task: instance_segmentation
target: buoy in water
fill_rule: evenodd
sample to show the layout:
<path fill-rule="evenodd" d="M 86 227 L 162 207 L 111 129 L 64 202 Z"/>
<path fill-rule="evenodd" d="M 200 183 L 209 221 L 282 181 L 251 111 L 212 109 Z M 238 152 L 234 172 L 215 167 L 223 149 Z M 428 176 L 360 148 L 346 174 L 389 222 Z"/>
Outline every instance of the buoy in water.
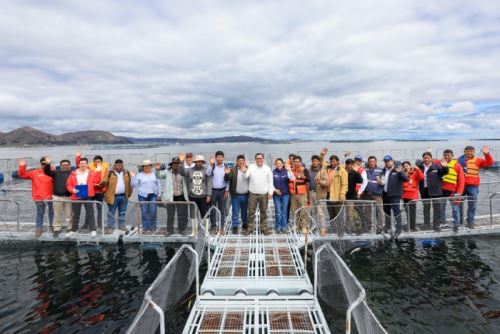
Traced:
<path fill-rule="evenodd" d="M 420 242 L 420 244 L 425 247 L 435 247 L 440 246 L 442 242 L 441 240 L 431 239 L 422 239 L 418 241 Z"/>

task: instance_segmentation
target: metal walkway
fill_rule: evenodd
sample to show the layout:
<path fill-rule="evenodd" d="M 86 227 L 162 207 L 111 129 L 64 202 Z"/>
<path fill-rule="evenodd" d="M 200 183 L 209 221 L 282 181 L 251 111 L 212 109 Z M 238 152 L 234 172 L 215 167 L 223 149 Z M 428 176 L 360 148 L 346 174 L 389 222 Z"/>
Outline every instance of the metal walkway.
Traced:
<path fill-rule="evenodd" d="M 317 300 L 300 254 L 299 248 L 304 246 L 303 240 L 290 231 L 285 234 L 271 234 L 266 236 L 258 233 L 249 236 L 231 235 L 227 224 L 227 234 L 214 240 L 216 247 L 209 264 L 208 271 L 186 325 L 183 333 L 330 333 L 327 323 Z"/>

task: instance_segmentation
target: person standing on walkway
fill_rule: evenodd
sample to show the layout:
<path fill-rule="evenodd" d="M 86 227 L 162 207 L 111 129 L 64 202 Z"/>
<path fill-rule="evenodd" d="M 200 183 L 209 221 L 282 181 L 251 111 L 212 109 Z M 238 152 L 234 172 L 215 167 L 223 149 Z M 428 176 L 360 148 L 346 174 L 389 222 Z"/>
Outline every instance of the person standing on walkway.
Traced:
<path fill-rule="evenodd" d="M 408 177 L 402 170 L 402 166 L 398 164 L 396 167 L 394 160 L 389 154 L 384 157 L 385 168 L 382 171 L 382 175 L 379 182 L 383 185 L 384 189 L 383 196 L 383 200 L 385 219 L 384 233 L 390 233 L 392 226 L 392 222 L 391 211 L 396 221 L 395 232 L 395 236 L 398 237 L 401 232 L 401 228 L 402 220 L 400 208 L 401 197 L 403 193 L 403 183 L 408 181 Z"/>
<path fill-rule="evenodd" d="M 179 169 L 181 162 L 178 157 L 173 157 L 169 164 L 169 168 L 161 171 L 161 164 L 156 162 L 156 176 L 160 179 L 165 179 L 165 189 L 162 195 L 162 201 L 171 202 L 166 204 L 167 212 L 167 231 L 166 235 L 168 236 L 174 233 L 174 226 L 175 216 L 177 213 L 177 222 L 179 233 L 185 234 L 188 223 L 188 192 L 187 183 L 185 177 L 180 174 Z"/>
<path fill-rule="evenodd" d="M 329 157 L 330 165 L 327 170 L 328 174 L 329 194 L 328 210 L 332 227 L 343 228 L 339 221 L 339 214 L 345 202 L 348 189 L 348 174 L 344 166 L 341 165 L 339 161 L 339 156 L 333 155 Z"/>
<path fill-rule="evenodd" d="M 403 193 L 402 197 L 409 225 L 411 231 L 415 232 L 419 230 L 416 225 L 416 210 L 417 202 L 419 198 L 419 185 L 421 181 L 425 179 L 423 172 L 418 168 L 413 168 L 408 160 L 402 163 L 404 173 L 408 176 L 408 181 L 403 182 Z"/>
<path fill-rule="evenodd" d="M 324 228 L 324 224 L 325 214 L 326 208 L 325 201 L 327 197 L 328 189 L 328 174 L 326 169 L 322 168 L 320 157 L 317 155 L 313 155 L 311 158 L 311 165 L 309 169 L 310 178 L 309 179 L 309 200 L 311 208 L 312 213 L 314 217 L 320 224 L 320 226 Z"/>
<path fill-rule="evenodd" d="M 267 216 L 268 202 L 272 197 L 274 192 L 273 179 L 273 174 L 269 166 L 264 163 L 264 153 L 257 153 L 255 156 L 255 163 L 250 165 L 248 169 L 244 173 L 245 178 L 249 178 L 249 193 L 248 208 L 249 212 L 248 223 L 248 233 L 252 234 L 256 227 L 255 225 L 256 211 L 259 207 L 260 217 L 260 229 L 262 234 L 268 235 Z"/>
<path fill-rule="evenodd" d="M 456 232 L 461 224 L 460 215 L 460 200 L 457 198 L 463 195 L 465 184 L 465 177 L 462 166 L 458 162 L 457 160 L 453 158 L 453 151 L 450 149 L 446 149 L 443 153 L 443 158 L 440 163 L 444 166 L 448 166 L 448 173 L 442 177 L 442 185 L 443 197 L 447 197 L 448 200 L 444 199 L 441 201 L 440 210 L 440 221 L 441 225 L 446 224 L 446 209 L 447 201 L 449 200 L 452 208 L 453 224 L 453 230 Z"/>
<path fill-rule="evenodd" d="M 106 189 L 104 197 L 108 207 L 108 212 L 107 217 L 108 219 L 106 232 L 111 233 L 115 227 L 115 213 L 118 208 L 118 229 L 127 233 L 128 230 L 125 225 L 126 211 L 127 211 L 128 201 L 132 193 L 131 178 L 129 171 L 125 170 L 124 167 L 123 160 L 117 159 L 114 163 L 113 169 L 109 171 L 104 181 L 105 187 Z"/>
<path fill-rule="evenodd" d="M 288 185 L 291 198 L 290 202 L 291 204 L 291 212 L 294 220 L 298 220 L 300 228 L 303 234 L 308 234 L 308 219 L 306 209 L 308 205 L 308 198 L 310 174 L 308 169 L 303 166 L 302 158 L 297 154 L 293 159 L 293 164 L 291 170 L 294 177 L 289 179 Z M 296 216 L 296 211 L 299 211 L 298 216 Z"/>
<path fill-rule="evenodd" d="M 103 156 L 97 155 L 93 157 L 93 161 L 88 164 L 88 168 L 95 174 L 100 174 L 100 180 L 102 181 L 94 186 L 94 201 L 102 203 L 104 202 L 104 194 L 106 190 L 105 182 L 106 176 L 108 173 L 109 167 L 108 163 L 103 161 Z M 102 204 L 97 206 L 97 227 L 102 229 Z M 79 160 L 81 156 L 81 152 L 76 152 L 76 166 L 79 166 Z"/>
<path fill-rule="evenodd" d="M 68 191 L 72 193 L 71 198 L 74 202 L 72 203 L 73 219 L 72 230 L 65 237 L 70 237 L 78 231 L 82 205 L 85 209 L 85 220 L 84 225 L 89 227 L 91 236 L 93 237 L 97 236 L 94 213 L 94 194 L 95 185 L 101 182 L 100 178 L 101 174 L 97 174 L 88 168 L 88 159 L 80 156 L 78 168 L 69 175 L 66 187 Z"/>
<path fill-rule="evenodd" d="M 244 175 L 244 170 L 246 171 L 247 167 L 244 155 L 238 155 L 236 159 L 236 165 L 230 169 L 226 166 L 225 173 L 225 179 L 229 184 L 229 188 L 231 197 L 232 213 L 231 221 L 232 225 L 232 233 L 237 235 L 239 226 L 240 216 L 242 223 L 242 232 L 247 234 L 248 224 L 248 194 L 249 180 Z"/>
<path fill-rule="evenodd" d="M 220 232 L 224 234 L 224 227 L 226 216 L 226 200 L 228 199 L 229 191 L 229 182 L 225 180 L 226 165 L 224 162 L 224 153 L 218 150 L 215 154 L 215 158 L 211 158 L 209 165 L 206 170 L 206 174 L 210 177 L 212 183 L 211 206 L 217 207 L 221 216 L 221 221 Z M 211 211 L 211 225 L 216 227 L 216 215 L 215 211 Z"/>
<path fill-rule="evenodd" d="M 273 200 L 275 208 L 275 224 L 276 232 L 279 233 L 286 232 L 287 227 L 288 223 L 288 207 L 290 200 L 289 185 L 289 181 L 294 178 L 293 174 L 290 166 L 285 167 L 284 161 L 280 158 L 275 159 L 275 168 L 273 171 L 273 185 L 274 189 Z"/>
<path fill-rule="evenodd" d="M 471 146 L 467 146 L 464 150 L 464 155 L 458 158 L 458 161 L 462 167 L 465 175 L 465 185 L 463 194 L 467 199 L 467 224 L 469 228 L 474 228 L 477 202 L 479 192 L 480 178 L 479 172 L 481 168 L 485 168 L 493 166 L 495 161 L 490 153 L 490 148 L 487 146 L 483 146 L 482 151 L 484 158 L 477 157 L 475 154 L 475 148 Z M 460 213 L 461 214 L 460 221 L 462 221 L 464 217 L 464 206 L 462 202 Z"/>
<path fill-rule="evenodd" d="M 185 154 L 182 153 L 178 155 L 181 162 L 179 166 L 179 173 L 187 178 L 187 182 L 189 201 L 195 202 L 199 210 L 202 219 L 204 218 L 208 211 L 211 202 L 212 186 L 211 177 L 206 173 L 205 160 L 202 155 L 196 155 L 194 159 L 194 166 L 190 168 L 185 168 L 183 163 L 186 158 Z M 216 225 L 215 224 L 211 226 L 211 234 L 213 235 L 217 233 Z"/>
<path fill-rule="evenodd" d="M 440 222 L 440 205 L 442 201 L 441 197 L 443 196 L 442 185 L 442 177 L 448 173 L 448 167 L 437 164 L 432 161 L 432 154 L 429 152 L 424 152 L 422 156 L 422 163 L 418 166 L 424 174 L 424 180 L 420 181 L 420 193 L 423 205 L 424 227 L 429 228 L 431 219 L 430 212 L 431 206 L 432 204 L 433 216 L 433 229 L 438 232 L 441 231 L 439 224 Z"/>
<path fill-rule="evenodd" d="M 45 159 L 44 173 L 53 179 L 54 187 L 53 192 L 52 203 L 54 212 L 53 231 L 53 236 L 58 238 L 62 227 L 67 231 L 71 230 L 72 220 L 72 205 L 70 201 L 71 194 L 66 187 L 68 179 L 71 173 L 71 164 L 69 160 L 61 160 L 58 168 L 51 169 L 51 159 L 47 156 Z"/>
<path fill-rule="evenodd" d="M 152 169 L 152 162 L 149 160 L 144 160 L 141 165 L 142 167 L 142 171 L 136 175 L 134 172 L 130 172 L 131 177 L 131 186 L 134 188 L 138 188 L 138 199 L 140 204 L 142 223 L 142 228 L 145 235 L 156 234 L 157 224 L 157 198 L 161 191 L 161 184 Z"/>
<path fill-rule="evenodd" d="M 372 217 L 372 210 L 375 209 L 376 211 L 376 234 L 381 234 L 384 222 L 383 199 L 383 194 L 384 186 L 379 183 L 382 175 L 382 169 L 378 167 L 377 162 L 377 158 L 374 156 L 369 156 L 368 159 L 368 166 L 365 171 L 366 171 L 368 183 L 361 198 L 364 200 L 374 201 L 376 202 L 374 206 L 367 206 L 365 212 L 365 217 Z"/>
<path fill-rule="evenodd" d="M 27 164 L 25 160 L 20 160 L 18 163 L 18 174 L 21 179 L 31 180 L 31 186 L 32 198 L 36 205 L 36 224 L 35 235 L 37 238 L 41 236 L 43 232 L 43 223 L 46 207 L 48 211 L 49 224 L 52 228 L 54 216 L 53 206 L 51 202 L 43 202 L 46 201 L 51 201 L 53 194 L 53 179 L 45 174 L 44 170 L 46 162 L 45 157 L 40 158 L 40 167 L 31 171 L 27 171 Z"/>

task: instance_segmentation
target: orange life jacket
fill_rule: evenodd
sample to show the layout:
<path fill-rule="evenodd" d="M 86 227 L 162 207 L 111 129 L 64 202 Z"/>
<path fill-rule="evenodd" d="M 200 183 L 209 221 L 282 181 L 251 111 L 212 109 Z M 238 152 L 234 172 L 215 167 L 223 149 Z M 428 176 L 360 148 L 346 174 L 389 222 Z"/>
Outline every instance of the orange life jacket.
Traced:
<path fill-rule="evenodd" d="M 308 193 L 308 189 L 306 180 L 304 179 L 298 179 L 298 176 L 300 171 L 296 170 L 291 170 L 295 177 L 294 180 L 290 180 L 288 184 L 289 188 L 289 191 L 291 195 L 303 195 Z"/>
<path fill-rule="evenodd" d="M 479 178 L 479 169 L 476 164 L 476 157 L 473 158 L 466 161 L 466 169 L 464 169 L 465 175 L 465 177 L 472 178 Z"/>

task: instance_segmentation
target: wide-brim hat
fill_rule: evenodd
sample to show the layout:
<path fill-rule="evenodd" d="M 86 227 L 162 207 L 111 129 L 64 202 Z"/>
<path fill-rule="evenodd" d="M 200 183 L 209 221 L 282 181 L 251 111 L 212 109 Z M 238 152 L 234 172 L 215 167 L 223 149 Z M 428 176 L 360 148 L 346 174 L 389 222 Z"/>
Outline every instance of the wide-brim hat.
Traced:
<path fill-rule="evenodd" d="M 170 167 L 173 163 L 181 163 L 180 159 L 177 157 L 173 157 L 170 163 L 169 164 Z"/>
<path fill-rule="evenodd" d="M 203 156 L 204 155 L 196 155 L 193 160 L 193 162 L 195 162 L 200 161 L 204 163 L 206 162 Z"/>
<path fill-rule="evenodd" d="M 152 166 L 153 164 L 151 160 L 144 160 L 143 162 L 142 160 L 141 166 Z"/>

